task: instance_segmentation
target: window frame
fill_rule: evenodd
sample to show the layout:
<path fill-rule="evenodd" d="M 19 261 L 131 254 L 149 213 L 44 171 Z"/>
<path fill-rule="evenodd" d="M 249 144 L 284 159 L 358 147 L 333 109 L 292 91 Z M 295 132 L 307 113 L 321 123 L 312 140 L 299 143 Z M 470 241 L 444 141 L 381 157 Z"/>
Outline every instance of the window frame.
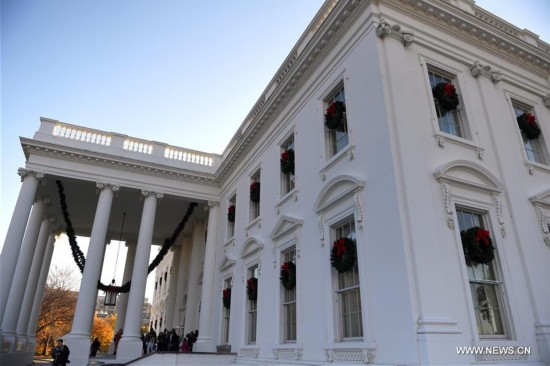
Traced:
<path fill-rule="evenodd" d="M 280 179 L 281 183 L 280 185 L 281 197 L 285 196 L 292 192 L 296 188 L 295 179 L 295 174 L 289 173 L 284 173 L 280 170 Z M 295 140 L 293 133 L 285 139 L 280 145 L 280 155 L 289 148 L 292 148 L 296 157 Z"/>
<path fill-rule="evenodd" d="M 297 282 L 296 285 L 292 290 L 285 289 L 282 285 L 280 286 L 281 290 L 281 340 L 283 344 L 296 344 L 298 338 L 297 319 L 297 300 L 298 298 L 296 289 L 297 287 Z M 293 245 L 282 250 L 280 254 L 281 260 L 281 265 L 290 260 L 296 264 L 297 260 L 297 253 L 296 246 Z M 289 322 L 287 310 L 289 307 L 293 307 L 293 321 Z M 288 327 L 289 323 L 293 323 L 293 339 L 289 337 L 289 329 Z M 289 294 L 294 297 L 289 300 L 287 296 Z M 291 334 L 292 330 L 290 330 Z"/>
<path fill-rule="evenodd" d="M 504 274 L 501 267 L 498 239 L 494 233 L 491 217 L 491 212 L 487 209 L 477 207 L 461 202 L 455 202 L 454 205 L 456 221 L 457 222 L 456 229 L 458 237 L 459 249 L 462 254 L 461 261 L 461 265 L 463 269 L 466 293 L 469 308 L 472 314 L 472 322 L 474 327 L 477 331 L 476 335 L 481 340 L 512 340 L 511 324 L 509 317 L 508 303 L 505 295 L 506 291 Z M 471 278 L 470 273 L 476 270 L 466 264 L 462 248 L 462 242 L 460 238 L 461 227 L 458 212 L 460 211 L 479 216 L 480 219 L 479 226 L 485 230 L 489 231 L 495 248 L 494 254 L 494 258 L 489 267 L 492 272 L 495 279 L 491 280 Z M 500 320 L 503 334 L 481 334 L 482 330 L 479 325 L 478 319 L 481 311 L 475 305 L 479 303 L 474 297 L 472 293 L 472 284 L 493 285 L 495 289 L 495 295 L 498 305 Z M 482 267 L 484 271 L 486 267 Z M 485 266 L 483 264 L 478 265 Z"/>
<path fill-rule="evenodd" d="M 364 319 L 365 321 L 365 312 L 363 309 L 364 305 L 362 300 L 361 281 L 360 276 L 359 260 L 357 260 L 352 270 L 353 276 L 356 280 L 354 284 L 350 286 L 342 288 L 341 285 L 345 281 L 349 271 L 342 273 L 338 273 L 333 267 L 331 270 L 335 308 L 337 312 L 336 317 L 336 338 L 337 342 L 351 342 L 364 340 L 365 334 Z M 359 302 L 358 306 L 360 335 L 347 335 L 345 325 L 348 319 L 344 313 L 343 305 L 345 295 L 355 293 L 356 298 Z M 341 231 L 344 225 L 351 225 L 350 232 L 344 237 L 349 237 L 351 233 L 350 239 L 354 240 L 357 247 L 357 229 L 355 219 L 355 215 L 351 213 L 337 221 L 330 224 L 330 235 L 332 242 L 341 237 Z M 350 312 L 349 317 L 354 316 Z M 356 256 L 359 258 L 359 251 Z"/>
<path fill-rule="evenodd" d="M 248 197 L 249 205 L 249 221 L 252 222 L 259 218 L 261 214 L 261 192 L 262 188 L 261 187 L 261 169 L 257 169 L 250 177 L 249 182 L 249 187 L 248 191 L 249 195 Z M 250 198 L 250 186 L 254 182 L 260 183 L 260 200 L 257 202 L 253 202 Z"/>
<path fill-rule="evenodd" d="M 343 151 L 347 150 L 351 144 L 350 130 L 348 116 L 345 86 L 344 80 L 342 77 L 335 86 L 331 88 L 329 93 L 324 97 L 322 102 L 323 110 L 322 118 L 325 141 L 325 150 L 327 161 L 338 155 Z M 344 123 L 344 131 L 339 131 L 343 134 L 338 138 L 337 131 L 328 129 L 325 124 L 325 113 L 330 104 L 335 101 L 342 101 L 346 106 L 346 117 Z M 339 146 L 339 142 L 343 140 L 345 138 L 345 144 Z M 344 97 L 339 97 L 340 94 Z"/>
<path fill-rule="evenodd" d="M 548 166 L 550 162 L 550 158 L 547 143 L 544 137 L 543 127 L 538 118 L 538 114 L 534 106 L 534 103 L 530 103 L 515 96 L 510 96 L 509 98 L 514 124 L 520 138 L 523 148 L 523 156 L 527 163 L 532 164 L 537 164 L 545 166 Z M 532 140 L 528 140 L 521 131 L 517 123 L 518 109 L 525 113 L 529 113 L 534 115 L 541 130 L 541 133 L 537 139 Z M 527 144 L 533 147 L 532 143 L 536 146 L 539 151 L 535 153 L 540 154 L 540 161 L 530 158 L 529 150 Z"/>
<path fill-rule="evenodd" d="M 259 281 L 259 263 L 253 263 L 246 268 L 246 274 L 244 290 L 245 290 L 246 302 L 246 318 L 245 345 L 256 345 L 258 332 L 257 333 L 258 315 L 258 305 L 259 291 L 258 293 L 258 297 L 255 301 L 248 299 L 248 296 L 246 292 L 246 280 L 254 276 Z"/>

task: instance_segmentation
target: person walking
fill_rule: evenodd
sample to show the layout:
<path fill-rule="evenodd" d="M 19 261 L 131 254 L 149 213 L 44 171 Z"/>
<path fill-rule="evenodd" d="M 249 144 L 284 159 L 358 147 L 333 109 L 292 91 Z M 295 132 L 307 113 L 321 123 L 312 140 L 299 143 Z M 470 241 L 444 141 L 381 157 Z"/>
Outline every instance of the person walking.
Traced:
<path fill-rule="evenodd" d="M 99 349 L 101 345 L 99 340 L 98 337 L 95 337 L 93 343 L 92 341 L 91 348 L 90 357 L 95 358 Z"/>
<path fill-rule="evenodd" d="M 57 346 L 53 349 L 52 353 L 53 361 L 52 365 L 55 366 L 65 366 L 70 362 L 68 359 L 70 352 L 69 348 L 65 345 L 64 346 L 63 338 L 62 340 L 61 338 L 57 340 Z"/>

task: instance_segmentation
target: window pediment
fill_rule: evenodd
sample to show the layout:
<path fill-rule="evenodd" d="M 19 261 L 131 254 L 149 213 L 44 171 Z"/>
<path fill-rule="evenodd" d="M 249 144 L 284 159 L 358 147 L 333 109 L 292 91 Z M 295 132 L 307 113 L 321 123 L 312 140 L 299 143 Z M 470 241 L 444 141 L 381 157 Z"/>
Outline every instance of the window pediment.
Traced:
<path fill-rule="evenodd" d="M 220 271 L 223 271 L 229 268 L 234 265 L 235 265 L 236 261 L 236 257 L 235 259 L 231 254 L 227 254 L 227 252 L 224 256 L 223 260 L 220 265 L 219 268 Z"/>
<path fill-rule="evenodd" d="M 241 258 L 244 258 L 254 254 L 259 251 L 263 249 L 263 244 L 258 238 L 254 237 L 249 237 L 244 243 L 240 253 Z"/>
<path fill-rule="evenodd" d="M 540 193 L 529 198 L 532 203 L 534 204 L 538 204 L 550 208 L 550 189 L 548 189 Z"/>
<path fill-rule="evenodd" d="M 503 189 L 503 184 L 490 171 L 478 164 L 464 160 L 458 160 L 446 164 L 439 168 L 434 173 L 434 177 L 441 183 L 449 183 L 470 188 L 486 191 L 493 193 L 500 193 Z"/>
<path fill-rule="evenodd" d="M 303 220 L 298 219 L 287 216 L 282 216 L 279 220 L 272 231 L 270 237 L 272 240 L 276 240 L 285 234 L 299 227 L 303 224 Z"/>
<path fill-rule="evenodd" d="M 363 189 L 365 183 L 357 178 L 349 175 L 340 175 L 328 181 L 319 194 L 314 205 L 314 210 L 318 213 L 331 206 L 343 200 L 352 196 L 357 192 Z"/>

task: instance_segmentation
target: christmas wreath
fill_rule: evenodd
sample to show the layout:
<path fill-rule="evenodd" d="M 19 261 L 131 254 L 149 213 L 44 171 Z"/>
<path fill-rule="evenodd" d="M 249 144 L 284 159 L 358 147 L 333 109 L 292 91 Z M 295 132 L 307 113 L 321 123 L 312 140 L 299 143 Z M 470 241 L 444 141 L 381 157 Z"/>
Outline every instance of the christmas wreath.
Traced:
<path fill-rule="evenodd" d="M 294 263 L 289 261 L 290 262 L 286 262 L 281 266 L 280 275 L 280 280 L 282 285 L 285 289 L 290 290 L 294 288 L 296 284 L 296 267 Z"/>
<path fill-rule="evenodd" d="M 541 132 L 540 128 L 536 122 L 536 119 L 534 115 L 528 113 L 524 113 L 517 117 L 518 126 L 527 139 L 532 140 L 538 138 Z"/>
<path fill-rule="evenodd" d="M 252 277 L 247 280 L 247 293 L 248 299 L 252 301 L 256 301 L 257 299 L 257 293 L 258 289 L 257 288 L 258 283 L 257 278 Z"/>
<path fill-rule="evenodd" d="M 494 247 L 492 243 L 492 240 L 489 235 L 489 232 L 479 227 L 473 227 L 469 229 L 461 232 L 461 239 L 466 261 L 468 266 L 480 264 L 489 264 L 494 258 Z"/>
<path fill-rule="evenodd" d="M 234 222 L 235 220 L 235 207 L 236 206 L 232 205 L 228 207 L 227 218 L 229 222 Z"/>
<path fill-rule="evenodd" d="M 260 182 L 252 182 L 250 186 L 250 200 L 253 202 L 259 202 L 260 200 Z"/>
<path fill-rule="evenodd" d="M 451 83 L 443 82 L 438 84 L 432 88 L 432 93 L 435 99 L 437 100 L 443 114 L 456 109 L 459 103 L 459 98 L 454 85 Z"/>
<path fill-rule="evenodd" d="M 230 308 L 231 302 L 231 288 L 227 288 L 223 290 L 222 300 L 224 308 Z"/>
<path fill-rule="evenodd" d="M 334 130 L 342 127 L 344 121 L 345 121 L 346 110 L 345 103 L 338 101 L 332 102 L 329 106 L 326 111 L 325 118 L 325 124 L 328 129 Z"/>
<path fill-rule="evenodd" d="M 331 263 L 334 268 L 340 273 L 345 272 L 349 270 L 354 266 L 356 259 L 356 245 L 354 241 L 348 238 L 340 238 L 335 241 L 332 248 L 331 255 Z"/>
<path fill-rule="evenodd" d="M 294 150 L 292 149 L 288 149 L 281 153 L 280 165 L 281 163 L 281 172 L 284 174 L 294 174 L 295 169 L 294 168 Z"/>

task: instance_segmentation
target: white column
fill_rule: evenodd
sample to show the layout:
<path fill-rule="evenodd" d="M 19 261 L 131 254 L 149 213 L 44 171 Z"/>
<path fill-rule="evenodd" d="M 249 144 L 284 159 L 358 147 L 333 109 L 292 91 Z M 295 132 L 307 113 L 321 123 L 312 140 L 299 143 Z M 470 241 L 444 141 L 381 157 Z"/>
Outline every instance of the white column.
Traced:
<path fill-rule="evenodd" d="M 117 362 L 126 362 L 142 356 L 142 342 L 140 336 L 140 330 L 144 298 L 148 273 L 148 264 L 153 234 L 154 224 L 156 212 L 157 200 L 163 197 L 162 193 L 146 191 L 141 191 L 145 197 L 141 221 L 132 277 L 131 287 L 128 299 L 127 313 L 123 330 L 123 336 L 119 343 L 116 358 Z"/>
<path fill-rule="evenodd" d="M 179 269 L 181 250 L 181 245 L 173 248 L 172 265 L 169 274 L 168 293 L 166 299 L 166 306 L 165 311 L 166 317 L 165 322 L 166 326 L 165 327 L 169 330 L 178 326 L 174 321 L 174 311 L 176 298 L 177 286 L 177 280 Z"/>
<path fill-rule="evenodd" d="M 189 267 L 192 241 L 190 236 L 184 236 L 181 246 L 182 246 L 180 256 L 178 272 L 177 277 L 176 296 L 174 313 L 173 317 L 177 323 L 177 330 L 184 335 L 186 334 L 184 326 L 183 328 L 184 318 L 182 315 L 186 305 L 183 301 L 184 299 L 184 294 L 187 292 L 188 282 Z"/>
<path fill-rule="evenodd" d="M 214 280 L 216 268 L 215 264 L 216 260 L 217 226 L 219 206 L 219 202 L 208 201 L 209 211 L 206 246 L 204 258 L 201 303 L 201 309 L 199 323 L 199 336 L 193 350 L 199 352 L 211 352 L 215 351 L 214 345 L 211 341 L 211 325 L 213 302 L 214 284 Z"/>
<path fill-rule="evenodd" d="M 25 345 L 27 342 L 27 330 L 30 319 L 31 312 L 36 292 L 47 242 L 50 235 L 51 222 L 49 217 L 46 217 L 42 220 L 30 271 L 28 275 L 28 281 L 24 293 L 23 301 L 20 309 L 20 313 L 16 328 L 17 342 L 21 341 Z"/>
<path fill-rule="evenodd" d="M 125 284 L 126 282 L 131 280 L 133 271 L 137 245 L 135 244 L 127 244 L 127 255 L 123 275 L 122 284 Z M 129 293 L 121 293 L 118 298 L 117 311 L 117 318 L 115 328 L 115 331 L 124 327 L 127 309 Z"/>
<path fill-rule="evenodd" d="M 36 329 L 40 312 L 43 297 L 54 249 L 55 235 L 54 233 L 50 233 L 41 267 L 39 280 L 37 284 L 35 296 L 27 330 L 30 351 L 34 351 L 36 340 Z"/>
<path fill-rule="evenodd" d="M 39 181 L 45 175 L 42 173 L 19 168 L 18 173 L 21 177 L 23 184 L 22 184 L 10 224 L 7 231 L 4 244 L 0 258 L 0 322 L 2 321 L 7 301 L 22 243 L 25 231 L 37 189 Z"/>
<path fill-rule="evenodd" d="M 21 252 L 18 258 L 6 306 L 5 313 L 2 323 L 2 342 L 10 342 L 10 352 L 15 351 L 15 345 L 16 328 L 19 317 L 31 265 L 34 254 L 43 217 L 45 203 L 41 200 L 37 200 L 33 207 L 26 232 L 21 247 Z"/>
<path fill-rule="evenodd" d="M 128 300 L 129 293 L 120 293 L 118 297 L 117 304 L 117 317 L 115 327 L 115 333 L 119 329 L 123 329 L 125 321 L 127 308 Z M 128 249 L 123 273 L 122 284 L 124 284 L 128 281 L 131 280 L 135 257 L 137 244 L 126 244 L 126 245 Z M 114 340 L 111 341 L 109 348 L 109 354 L 114 354 Z"/>
<path fill-rule="evenodd" d="M 204 225 L 202 221 L 196 221 L 194 227 L 191 254 L 191 261 L 190 265 L 187 298 L 184 335 L 199 328 L 198 326 L 199 298 L 198 299 L 199 292 L 198 285 L 204 250 Z"/>
<path fill-rule="evenodd" d="M 90 344 L 91 346 L 90 336 L 97 294 L 97 283 L 99 279 L 103 263 L 104 250 L 106 243 L 106 236 L 114 193 L 114 191 L 118 191 L 118 186 L 101 183 L 97 183 L 96 186 L 100 191 L 97 208 L 95 215 L 80 288 L 75 311 L 71 332 L 65 337 L 65 341 L 71 352 L 71 366 L 86 366 L 88 363 Z"/>

